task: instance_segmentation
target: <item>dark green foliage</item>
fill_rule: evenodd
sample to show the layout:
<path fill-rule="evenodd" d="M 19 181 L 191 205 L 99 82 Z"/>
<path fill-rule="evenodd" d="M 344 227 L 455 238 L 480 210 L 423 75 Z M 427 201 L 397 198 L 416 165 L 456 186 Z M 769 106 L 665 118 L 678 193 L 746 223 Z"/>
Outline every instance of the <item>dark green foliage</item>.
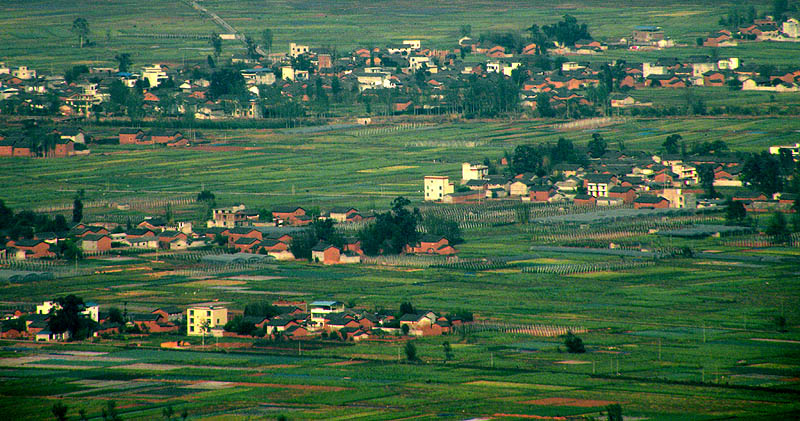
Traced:
<path fill-rule="evenodd" d="M 90 335 L 93 321 L 81 313 L 86 307 L 82 298 L 70 294 L 55 301 L 60 305 L 61 309 L 55 310 L 49 321 L 49 328 L 53 333 L 69 332 L 73 340 L 78 340 L 86 338 Z"/>
<path fill-rule="evenodd" d="M 515 148 L 510 164 L 509 162 L 513 174 L 519 174 L 527 172 L 532 172 L 538 175 L 544 175 L 543 160 L 543 155 L 541 151 L 535 147 L 530 145 L 520 145 Z"/>
<path fill-rule="evenodd" d="M 59 253 L 64 259 L 72 261 L 78 260 L 83 258 L 83 252 L 77 244 L 75 240 L 71 239 L 67 239 L 64 241 L 59 241 L 58 246 Z"/>
<path fill-rule="evenodd" d="M 210 98 L 215 99 L 228 95 L 238 98 L 247 98 L 247 93 L 244 79 L 239 71 L 234 68 L 223 68 L 217 70 L 212 73 L 209 86 L 209 94 Z"/>
<path fill-rule="evenodd" d="M 27 331 L 27 325 L 25 317 L 20 317 L 18 318 L 6 320 L 2 322 L 2 327 L 4 331 L 12 329 L 16 330 L 20 332 L 23 332 Z"/>
<path fill-rule="evenodd" d="M 122 421 L 122 419 L 118 412 L 116 408 L 116 403 L 113 399 L 107 402 L 106 408 L 102 408 L 102 415 L 103 421 Z"/>
<path fill-rule="evenodd" d="M 209 41 L 212 47 L 214 52 L 214 56 L 218 59 L 221 53 L 222 47 L 222 40 L 219 34 L 215 32 L 214 31 L 211 35 L 211 36 Z"/>
<path fill-rule="evenodd" d="M 729 198 L 726 202 L 726 222 L 730 224 L 734 224 L 743 222 L 747 217 L 747 213 L 746 209 L 741 201 L 734 201 Z"/>
<path fill-rule="evenodd" d="M 751 185 L 761 192 L 769 196 L 781 190 L 783 186 L 783 180 L 781 176 L 781 165 L 777 158 L 765 151 L 761 153 L 752 155 L 746 159 L 741 172 L 741 177 L 744 182 Z"/>
<path fill-rule="evenodd" d="M 127 53 L 120 53 L 113 58 L 117 61 L 118 65 L 118 72 L 128 72 L 129 68 L 132 64 L 131 54 Z"/>
<path fill-rule="evenodd" d="M 416 347 L 412 341 L 408 341 L 405 346 L 404 350 L 406 357 L 409 362 L 415 362 L 419 360 Z"/>
<path fill-rule="evenodd" d="M 775 323 L 776 327 L 779 332 L 785 332 L 788 330 L 786 329 L 787 323 L 786 319 L 784 316 L 780 315 L 780 316 L 775 317 Z"/>
<path fill-rule="evenodd" d="M 258 302 L 256 303 L 251 303 L 246 305 L 244 311 L 244 316 L 262 317 L 271 318 L 280 314 L 280 310 L 276 307 L 266 302 Z"/>
<path fill-rule="evenodd" d="M 606 410 L 608 415 L 608 421 L 623 421 L 622 408 L 620 404 L 617 403 L 606 406 Z"/>
<path fill-rule="evenodd" d="M 230 332 L 234 332 L 241 335 L 252 335 L 257 329 L 254 323 L 249 321 L 244 320 L 243 316 L 236 316 L 225 324 L 224 329 Z"/>
<path fill-rule="evenodd" d="M 453 359 L 453 354 L 452 347 L 448 341 L 444 341 L 442 345 L 443 349 L 444 356 L 444 360 L 445 362 L 449 361 Z"/>
<path fill-rule="evenodd" d="M 458 244 L 463 242 L 461 231 L 457 222 L 434 216 L 428 216 L 423 219 L 422 226 L 425 227 L 427 233 L 432 235 L 443 236 L 447 239 L 450 244 Z"/>
<path fill-rule="evenodd" d="M 552 107 L 550 103 L 551 98 L 549 94 L 542 92 L 536 95 L 536 109 L 541 117 L 550 118 L 555 117 L 556 113 Z"/>
<path fill-rule="evenodd" d="M 563 16 L 562 20 L 552 25 L 546 25 L 542 26 L 542 32 L 550 39 L 554 39 L 559 43 L 568 46 L 574 46 L 576 41 L 584 39 L 593 39 L 586 24 L 578 24 L 577 19 L 568 14 Z"/>
<path fill-rule="evenodd" d="M 312 248 L 320 242 L 324 242 L 342 249 L 344 242 L 344 238 L 336 229 L 334 225 L 334 221 L 330 219 L 321 220 L 316 219 L 308 228 L 298 235 L 293 238 L 290 246 L 290 250 L 296 258 L 311 259 Z"/>
<path fill-rule="evenodd" d="M 79 39 L 81 49 L 87 41 L 90 30 L 88 21 L 84 17 L 79 17 L 74 20 L 70 29 L 70 31 L 74 33 Z"/>
<path fill-rule="evenodd" d="M 594 133 L 592 136 L 592 140 L 589 142 L 588 147 L 590 155 L 595 158 L 598 158 L 605 154 L 607 147 L 607 143 L 600 134 Z"/>
<path fill-rule="evenodd" d="M 66 421 L 67 417 L 68 407 L 61 402 L 57 402 L 52 406 L 51 411 L 57 421 Z"/>
<path fill-rule="evenodd" d="M 566 336 L 564 342 L 568 352 L 571 353 L 585 353 L 585 348 L 582 339 L 576 336 L 572 332 L 568 332 Z"/>
<path fill-rule="evenodd" d="M 122 312 L 119 308 L 115 307 L 110 307 L 108 313 L 108 321 L 114 323 L 124 324 L 125 322 Z"/>
<path fill-rule="evenodd" d="M 773 237 L 774 241 L 779 244 L 787 244 L 790 240 L 790 233 L 785 216 L 780 212 L 776 212 L 770 217 L 765 233 Z"/>
<path fill-rule="evenodd" d="M 77 81 L 80 76 L 84 74 L 88 74 L 90 69 L 85 65 L 76 65 L 66 71 L 64 75 L 64 79 L 67 84 L 70 84 Z"/>
<path fill-rule="evenodd" d="M 519 87 L 511 80 L 505 78 L 501 75 L 493 73 L 486 77 L 480 78 L 473 74 L 466 83 L 466 90 L 462 98 L 462 110 L 466 118 L 481 117 L 495 117 L 501 114 L 516 111 L 519 105 Z"/>
<path fill-rule="evenodd" d="M 402 302 L 400 306 L 400 316 L 402 316 L 406 314 L 413 314 L 415 313 L 415 309 L 412 303 L 410 302 Z"/>
<path fill-rule="evenodd" d="M 693 143 L 691 147 L 690 153 L 694 155 L 702 155 L 713 154 L 723 152 L 728 150 L 728 146 L 723 140 L 717 140 L 712 142 L 701 142 Z"/>
<path fill-rule="evenodd" d="M 679 134 L 673 134 L 668 136 L 662 145 L 666 153 L 671 155 L 678 154 L 680 149 L 679 148 L 679 144 L 683 137 Z"/>
<path fill-rule="evenodd" d="M 406 207 L 411 203 L 406 198 L 398 197 L 393 200 L 391 210 L 377 215 L 375 222 L 363 228 L 359 233 L 359 237 L 362 242 L 362 248 L 366 254 L 372 255 L 381 254 L 400 254 L 406 245 L 416 243 L 420 236 L 416 229 L 421 217 L 419 209 L 415 208 L 410 212 Z"/>
<path fill-rule="evenodd" d="M 697 169 L 701 184 L 706 193 L 706 197 L 711 198 L 718 197 L 713 184 L 715 178 L 714 167 L 710 164 L 701 164 Z"/>

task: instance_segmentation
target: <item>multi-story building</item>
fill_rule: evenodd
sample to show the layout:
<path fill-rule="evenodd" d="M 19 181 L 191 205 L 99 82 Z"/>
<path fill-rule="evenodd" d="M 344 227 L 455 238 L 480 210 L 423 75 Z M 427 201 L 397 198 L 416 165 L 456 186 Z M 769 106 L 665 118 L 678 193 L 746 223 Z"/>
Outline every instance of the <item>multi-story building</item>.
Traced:
<path fill-rule="evenodd" d="M 441 201 L 445 195 L 452 194 L 454 191 L 454 184 L 449 182 L 449 177 L 445 176 L 424 176 L 424 201 Z"/>
<path fill-rule="evenodd" d="M 481 164 L 474 164 L 466 162 L 462 164 L 462 184 L 468 181 L 473 180 L 478 180 L 486 178 L 488 175 L 488 166 Z"/>
<path fill-rule="evenodd" d="M 228 311 L 226 307 L 213 305 L 197 305 L 187 308 L 187 336 L 199 336 L 210 332 L 211 329 L 224 326 L 228 321 Z"/>

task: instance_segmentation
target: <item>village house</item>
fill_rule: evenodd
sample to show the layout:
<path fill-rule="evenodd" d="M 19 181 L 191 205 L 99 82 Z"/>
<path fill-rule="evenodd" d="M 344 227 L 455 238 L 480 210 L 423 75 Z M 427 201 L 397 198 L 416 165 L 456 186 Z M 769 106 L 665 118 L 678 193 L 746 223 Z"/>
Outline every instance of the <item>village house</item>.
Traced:
<path fill-rule="evenodd" d="M 422 239 L 414 246 L 406 245 L 404 250 L 406 253 L 421 254 L 427 254 L 450 255 L 456 254 L 457 250 L 451 246 L 447 238 L 440 236 L 432 235 L 424 235 Z"/>
<path fill-rule="evenodd" d="M 637 197 L 634 201 L 634 209 L 662 209 L 669 208 L 670 204 L 668 200 L 663 197 L 650 195 L 644 195 Z"/>
<path fill-rule="evenodd" d="M 446 195 L 454 193 L 454 184 L 449 182 L 449 177 L 445 176 L 424 176 L 424 201 L 442 201 Z"/>
<path fill-rule="evenodd" d="M 293 225 L 300 225 L 304 218 L 300 218 L 306 216 L 306 211 L 304 208 L 297 206 L 277 206 L 272 211 L 272 218 L 276 226 L 286 225 L 284 224 Z"/>
<path fill-rule="evenodd" d="M 224 326 L 228 321 L 228 311 L 226 307 L 214 305 L 194 305 L 187 308 L 186 312 L 187 328 L 187 336 L 200 336 L 210 332 L 211 329 Z"/>
<path fill-rule="evenodd" d="M 321 242 L 312 248 L 312 261 L 322 263 L 326 265 L 330 265 L 340 263 L 341 250 L 333 245 Z"/>

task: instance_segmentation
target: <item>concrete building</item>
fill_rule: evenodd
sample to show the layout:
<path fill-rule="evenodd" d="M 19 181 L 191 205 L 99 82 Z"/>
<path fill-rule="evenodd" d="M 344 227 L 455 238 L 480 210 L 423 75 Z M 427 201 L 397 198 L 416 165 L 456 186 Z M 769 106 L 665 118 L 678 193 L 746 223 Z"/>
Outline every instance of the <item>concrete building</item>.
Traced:
<path fill-rule="evenodd" d="M 454 191 L 454 184 L 449 182 L 449 177 L 445 176 L 424 176 L 424 201 L 441 201 L 445 195 L 452 194 Z"/>
<path fill-rule="evenodd" d="M 485 179 L 488 175 L 488 166 L 481 164 L 473 164 L 466 162 L 462 164 L 462 184 L 466 183 L 467 181 Z"/>
<path fill-rule="evenodd" d="M 301 45 L 294 43 L 290 43 L 290 56 L 292 57 L 296 57 L 309 52 L 309 46 L 307 45 Z"/>
<path fill-rule="evenodd" d="M 187 308 L 187 336 L 200 336 L 206 333 L 210 333 L 211 329 L 224 326 L 228 321 L 228 311 L 226 307 L 213 305 L 197 305 Z M 204 325 L 207 325 L 208 329 L 204 333 Z"/>
<path fill-rule="evenodd" d="M 149 87 L 154 88 L 160 85 L 161 82 L 168 79 L 167 75 L 160 65 L 153 65 L 151 66 L 146 66 L 142 68 L 142 73 L 141 78 L 148 80 Z"/>

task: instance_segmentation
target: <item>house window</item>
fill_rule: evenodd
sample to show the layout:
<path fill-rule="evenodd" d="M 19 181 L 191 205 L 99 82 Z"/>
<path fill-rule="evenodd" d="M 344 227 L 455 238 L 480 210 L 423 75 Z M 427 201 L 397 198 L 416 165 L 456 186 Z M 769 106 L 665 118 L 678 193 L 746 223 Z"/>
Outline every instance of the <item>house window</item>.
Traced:
<path fill-rule="evenodd" d="M 211 316 L 211 311 L 207 311 L 207 316 Z"/>
<path fill-rule="evenodd" d="M 189 313 L 190 316 L 193 316 L 194 314 L 194 310 L 190 310 Z"/>
<path fill-rule="evenodd" d="M 194 324 L 194 318 L 190 318 L 190 324 Z"/>
<path fill-rule="evenodd" d="M 211 325 L 211 319 L 207 319 L 206 321 L 209 326 Z"/>
<path fill-rule="evenodd" d="M 190 326 L 190 332 L 194 332 L 195 328 L 194 326 Z"/>

